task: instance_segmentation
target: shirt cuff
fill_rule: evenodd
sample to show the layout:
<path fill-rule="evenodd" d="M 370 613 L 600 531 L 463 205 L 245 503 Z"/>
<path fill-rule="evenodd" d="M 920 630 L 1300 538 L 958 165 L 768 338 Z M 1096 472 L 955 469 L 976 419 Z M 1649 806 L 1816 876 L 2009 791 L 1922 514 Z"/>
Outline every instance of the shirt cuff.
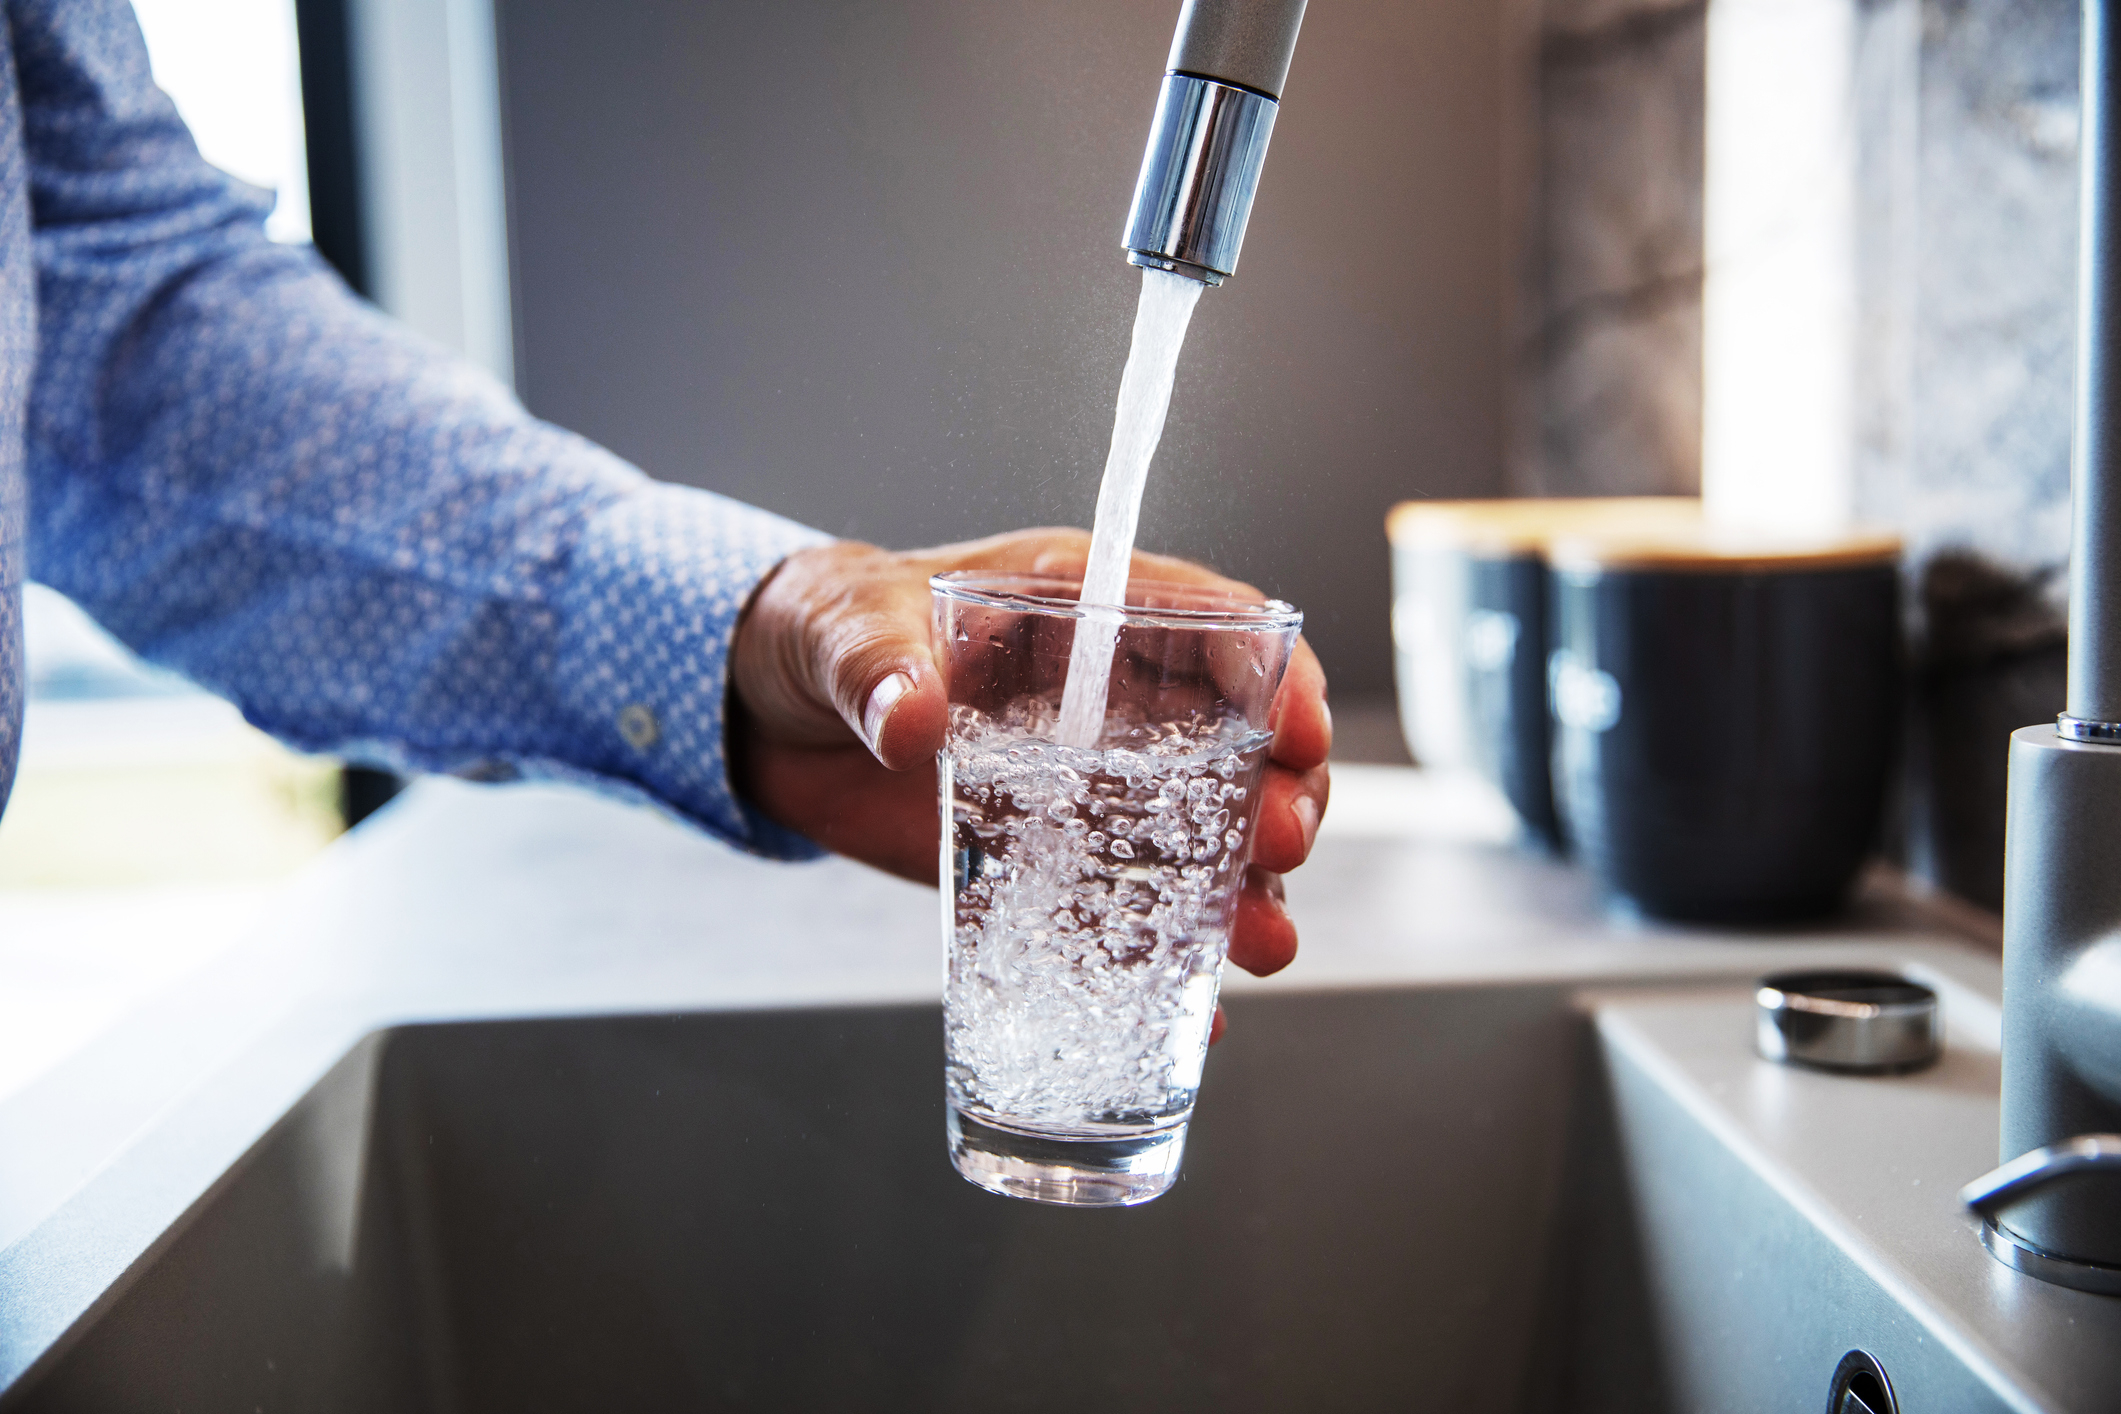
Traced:
<path fill-rule="evenodd" d="M 770 858 L 810 859 L 825 852 L 800 835 L 775 824 L 737 796 L 729 775 L 725 731 L 729 650 L 740 611 L 763 578 L 793 551 L 833 538 L 762 510 L 702 490 L 653 482 L 598 511 L 583 528 L 554 602 L 560 620 L 553 687 L 564 708 L 577 722 L 588 768 L 629 795 L 628 785 L 741 849 Z"/>

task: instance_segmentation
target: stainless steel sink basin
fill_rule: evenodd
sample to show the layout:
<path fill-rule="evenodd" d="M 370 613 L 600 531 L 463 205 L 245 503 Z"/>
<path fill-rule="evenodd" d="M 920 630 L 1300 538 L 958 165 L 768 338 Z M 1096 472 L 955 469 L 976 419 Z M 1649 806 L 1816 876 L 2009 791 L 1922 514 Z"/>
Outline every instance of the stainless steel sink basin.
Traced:
<path fill-rule="evenodd" d="M 1560 988 L 1529 987 L 1289 997 L 1233 1005 L 1241 1040 L 1219 1048 L 1178 1189 L 1139 1211 L 1066 1212 L 984 1195 L 957 1177 L 943 1156 L 939 1013 L 925 1007 L 436 1025 L 378 1033 L 344 1061 L 188 1218 L 114 1299 L 16 1389 L 15 1407 L 39 1409 L 888 1409 L 1521 1407 L 1537 1372 L 1573 1088 L 1587 1033 Z"/>
<path fill-rule="evenodd" d="M 436 1024 L 386 1030 L 362 1042 L 0 1402 L 28 1410 L 1211 1409 L 1657 1410 L 1822 1408 L 1834 1363 L 1850 1348 L 1881 1349 L 1906 1411 L 2029 1407 L 1911 1312 L 1899 1291 L 1695 1101 L 1646 1045 L 1560 984 L 1529 982 L 1232 999 L 1233 1039 L 1216 1051 L 1178 1188 L 1143 1209 L 1054 1210 L 979 1193 L 952 1173 L 943 1153 L 938 1011 L 900 1007 Z M 1730 1028 L 1731 1065 L 1746 1066 L 1743 1025 Z"/>

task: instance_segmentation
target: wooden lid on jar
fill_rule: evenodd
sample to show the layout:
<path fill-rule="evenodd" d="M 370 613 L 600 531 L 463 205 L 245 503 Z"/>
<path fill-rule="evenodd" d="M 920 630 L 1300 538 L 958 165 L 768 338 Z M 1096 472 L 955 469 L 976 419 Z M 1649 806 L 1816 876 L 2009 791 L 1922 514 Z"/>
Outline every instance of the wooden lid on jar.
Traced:
<path fill-rule="evenodd" d="M 1549 562 L 1557 572 L 1631 571 L 1677 573 L 1795 572 L 1891 565 L 1899 560 L 1904 544 L 1896 533 L 1868 530 L 1828 534 L 1784 533 L 1733 529 L 1700 524 L 1689 527 L 1668 527 L 1627 534 L 1593 533 L 1555 537 L 1548 546 Z"/>
<path fill-rule="evenodd" d="M 1538 554 L 1564 536 L 1655 535 L 1668 530 L 1681 531 L 1700 522 L 1701 502 L 1693 497 L 1655 496 L 1651 497 L 1554 498 L 1412 501 L 1397 504 L 1387 516 L 1388 537 L 1394 546 L 1413 549 L 1451 550 L 1488 555 Z"/>

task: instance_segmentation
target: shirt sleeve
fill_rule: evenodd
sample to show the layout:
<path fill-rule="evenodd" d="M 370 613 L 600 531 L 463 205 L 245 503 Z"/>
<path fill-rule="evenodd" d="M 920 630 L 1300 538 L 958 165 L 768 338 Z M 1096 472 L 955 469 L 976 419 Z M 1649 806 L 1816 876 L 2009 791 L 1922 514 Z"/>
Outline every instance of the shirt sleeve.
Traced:
<path fill-rule="evenodd" d="M 558 777 L 660 805 L 744 848 L 784 857 L 817 852 L 748 809 L 731 788 L 722 741 L 728 646 L 747 596 L 782 557 L 826 536 L 707 492 L 662 485 L 585 440 L 531 418 L 495 380 L 391 323 L 353 297 L 310 250 L 268 242 L 262 224 L 271 197 L 207 166 L 151 75 L 137 25 L 123 0 L 13 0 L 10 8 L 31 184 L 40 348 L 29 408 L 30 574 L 76 599 L 127 644 L 234 700 L 253 723 L 303 749 L 488 779 Z"/>

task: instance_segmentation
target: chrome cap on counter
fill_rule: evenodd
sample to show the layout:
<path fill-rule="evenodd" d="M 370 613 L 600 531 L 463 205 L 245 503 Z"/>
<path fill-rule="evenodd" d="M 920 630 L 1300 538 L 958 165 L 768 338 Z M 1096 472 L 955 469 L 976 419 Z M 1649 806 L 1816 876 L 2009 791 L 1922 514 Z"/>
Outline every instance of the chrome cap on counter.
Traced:
<path fill-rule="evenodd" d="M 1756 992 L 1756 1047 L 1764 1059 L 1846 1073 L 1878 1073 L 1914 1070 L 1932 1063 L 1939 1054 L 1941 1028 L 1936 992 L 1893 972 L 1836 970 L 1782 972 L 1761 979 Z"/>

